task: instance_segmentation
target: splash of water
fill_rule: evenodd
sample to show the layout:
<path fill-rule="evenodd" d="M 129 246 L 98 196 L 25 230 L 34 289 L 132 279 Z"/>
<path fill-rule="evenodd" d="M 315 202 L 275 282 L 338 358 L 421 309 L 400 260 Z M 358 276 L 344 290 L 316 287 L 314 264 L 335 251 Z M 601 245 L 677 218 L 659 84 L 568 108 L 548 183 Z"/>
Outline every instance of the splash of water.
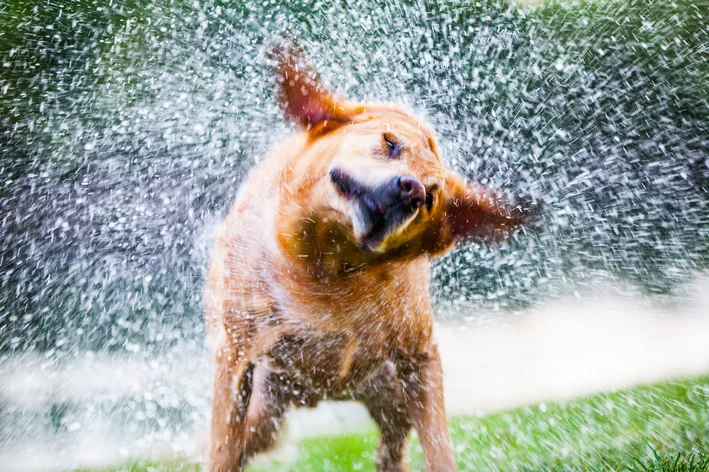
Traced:
<path fill-rule="evenodd" d="M 249 169 L 288 131 L 272 97 L 273 82 L 261 47 L 276 33 L 295 35 L 336 92 L 351 98 L 401 102 L 425 116 L 439 132 L 448 164 L 473 178 L 531 196 L 544 206 L 544 226 L 538 234 L 491 249 L 473 246 L 460 249 L 436 266 L 434 291 L 439 305 L 466 303 L 514 310 L 550 295 L 587 288 L 612 276 L 640 284 L 647 291 L 665 293 L 704 268 L 709 240 L 707 185 L 709 181 L 709 50 L 708 7 L 700 2 L 610 1 L 551 5 L 533 9 L 487 0 L 471 4 L 439 1 L 263 2 L 116 1 L 41 5 L 30 0 L 0 4 L 0 353 L 40 353 L 49 363 L 85 357 L 87 350 L 130 352 L 201 349 L 200 289 L 213 223 L 224 213 Z M 4 429 L 2 442 L 18 440 Z"/>

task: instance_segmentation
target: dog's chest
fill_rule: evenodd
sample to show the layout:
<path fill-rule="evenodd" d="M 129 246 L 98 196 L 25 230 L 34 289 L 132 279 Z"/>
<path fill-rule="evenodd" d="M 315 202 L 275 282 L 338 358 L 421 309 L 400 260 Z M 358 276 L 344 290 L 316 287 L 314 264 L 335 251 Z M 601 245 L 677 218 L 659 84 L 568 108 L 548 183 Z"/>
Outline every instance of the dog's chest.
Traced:
<path fill-rule="evenodd" d="M 344 281 L 328 283 L 300 276 L 284 269 L 278 272 L 279 276 L 264 283 L 278 308 L 272 322 L 267 329 L 270 333 L 268 347 L 261 357 L 267 361 L 270 367 L 311 390 L 330 397 L 342 396 L 372 375 L 386 362 L 403 352 L 414 352 L 429 342 L 431 322 L 428 300 L 427 276 L 420 276 L 428 268 L 426 264 L 416 263 L 398 264 L 375 271 L 357 273 Z M 410 276 L 415 269 L 416 276 Z"/>
<path fill-rule="evenodd" d="M 320 334 L 301 332 L 294 334 L 287 334 L 279 338 L 266 355 L 271 369 L 282 372 L 284 376 L 292 379 L 322 396 L 327 395 L 335 396 L 340 395 L 353 388 L 367 378 L 370 374 L 378 369 L 387 358 L 384 347 L 370 340 L 366 340 L 350 333 L 332 334 Z"/>

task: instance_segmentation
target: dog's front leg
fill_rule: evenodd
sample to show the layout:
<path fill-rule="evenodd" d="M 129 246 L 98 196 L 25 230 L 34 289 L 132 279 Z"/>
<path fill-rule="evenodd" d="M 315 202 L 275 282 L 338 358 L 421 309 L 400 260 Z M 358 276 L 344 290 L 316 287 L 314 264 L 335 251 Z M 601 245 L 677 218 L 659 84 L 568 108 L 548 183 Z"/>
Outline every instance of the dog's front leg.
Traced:
<path fill-rule="evenodd" d="M 412 423 L 418 434 L 425 456 L 425 470 L 429 472 L 444 472 L 455 471 L 455 464 L 449 436 L 443 398 L 442 370 L 438 348 L 432 344 L 429 348 L 404 362 L 400 369 L 406 397 L 407 410 Z"/>
<path fill-rule="evenodd" d="M 213 390 L 209 468 L 209 472 L 241 472 L 245 464 L 244 439 L 245 429 L 244 425 L 250 399 L 252 387 L 253 366 L 248 360 L 244 354 L 228 342 L 215 351 L 215 367 Z"/>

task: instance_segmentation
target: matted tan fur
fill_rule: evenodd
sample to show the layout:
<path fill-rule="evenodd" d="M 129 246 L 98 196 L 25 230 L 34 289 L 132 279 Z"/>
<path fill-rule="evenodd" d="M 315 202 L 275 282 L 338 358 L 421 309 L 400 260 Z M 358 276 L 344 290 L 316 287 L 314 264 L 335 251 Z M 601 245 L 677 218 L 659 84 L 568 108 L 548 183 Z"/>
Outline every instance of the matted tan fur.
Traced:
<path fill-rule="evenodd" d="M 242 471 L 249 457 L 270 447 L 276 439 L 282 415 L 289 406 L 313 406 L 321 399 L 355 399 L 365 403 L 382 434 L 376 462 L 381 471 L 406 470 L 405 445 L 411 427 L 417 430 L 426 458 L 426 471 L 455 470 L 443 403 L 441 362 L 432 337 L 433 319 L 429 295 L 429 268 L 431 259 L 448 251 L 456 241 L 470 238 L 501 239 L 521 225 L 523 213 L 505 204 L 492 190 L 466 182 L 443 165 L 432 129 L 405 111 L 389 104 L 355 104 L 337 100 L 325 90 L 294 47 L 283 47 L 275 51 L 281 102 L 288 118 L 299 125 L 299 130 L 279 144 L 252 172 L 221 227 L 212 255 L 204 296 L 207 326 L 214 357 L 214 385 L 208 470 L 215 472 Z"/>

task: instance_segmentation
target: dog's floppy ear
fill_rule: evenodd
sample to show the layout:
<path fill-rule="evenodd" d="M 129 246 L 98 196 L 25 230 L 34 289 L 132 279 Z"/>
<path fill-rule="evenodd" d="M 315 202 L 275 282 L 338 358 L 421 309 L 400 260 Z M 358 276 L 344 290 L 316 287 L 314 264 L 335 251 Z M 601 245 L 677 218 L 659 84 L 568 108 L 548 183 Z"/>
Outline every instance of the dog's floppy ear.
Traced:
<path fill-rule="evenodd" d="M 304 61 L 302 52 L 291 42 L 280 40 L 271 48 L 270 56 L 276 63 L 277 68 L 280 102 L 288 118 L 307 129 L 324 122 L 339 123 L 347 121 L 346 104 L 336 101 L 322 84 L 318 74 Z"/>
<path fill-rule="evenodd" d="M 491 241 L 499 241 L 508 236 L 523 225 L 527 219 L 529 212 L 524 209 L 510 205 L 495 191 L 482 185 L 469 182 L 449 171 L 446 178 L 443 201 L 443 217 L 435 252 L 444 251 L 457 241 L 476 239 Z"/>

